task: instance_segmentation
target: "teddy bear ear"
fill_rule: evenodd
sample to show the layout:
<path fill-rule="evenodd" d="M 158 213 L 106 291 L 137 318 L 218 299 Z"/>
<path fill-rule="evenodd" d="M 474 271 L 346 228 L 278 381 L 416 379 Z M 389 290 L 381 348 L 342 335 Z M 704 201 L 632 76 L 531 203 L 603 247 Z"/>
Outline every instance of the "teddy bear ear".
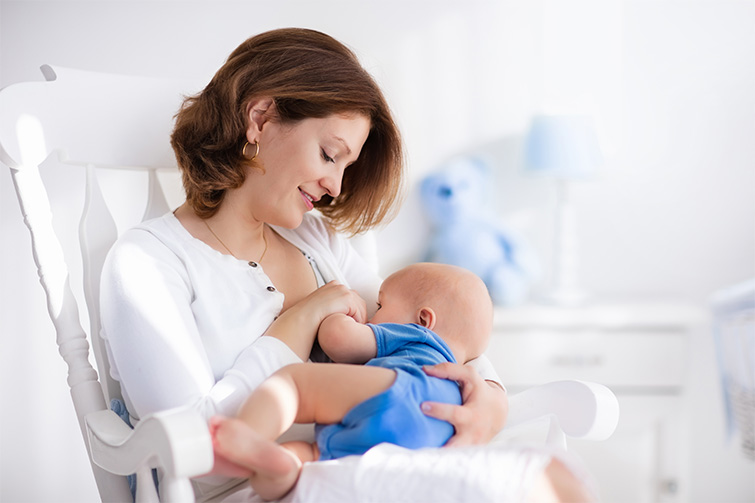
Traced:
<path fill-rule="evenodd" d="M 434 184 L 437 176 L 438 175 L 432 174 L 427 176 L 421 181 L 420 188 L 421 192 L 424 194 L 430 190 Z"/>

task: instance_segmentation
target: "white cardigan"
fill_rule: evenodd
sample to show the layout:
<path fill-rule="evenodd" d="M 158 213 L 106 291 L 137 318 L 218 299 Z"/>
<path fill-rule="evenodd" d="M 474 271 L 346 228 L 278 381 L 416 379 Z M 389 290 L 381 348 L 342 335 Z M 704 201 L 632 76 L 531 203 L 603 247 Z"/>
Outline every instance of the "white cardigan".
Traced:
<path fill-rule="evenodd" d="M 101 284 L 101 302 L 102 336 L 105 340 L 113 378 L 120 382 L 128 410 L 135 421 L 147 414 L 173 407 L 191 405 L 207 419 L 216 414 L 234 415 L 242 402 L 262 381 L 284 365 L 301 361 L 280 339 L 261 336 L 282 309 L 283 298 L 260 266 L 255 267 L 217 251 L 189 234 L 171 212 L 162 217 L 146 222 L 124 233 L 110 251 L 103 269 Z M 306 214 L 302 224 L 295 230 L 274 228 L 279 234 L 314 260 L 325 281 L 336 280 L 357 291 L 370 307 L 375 306 L 381 280 L 355 251 L 343 236 L 330 232 L 324 221 L 316 215 Z M 486 358 L 481 357 L 475 365 L 485 379 L 500 381 Z"/>

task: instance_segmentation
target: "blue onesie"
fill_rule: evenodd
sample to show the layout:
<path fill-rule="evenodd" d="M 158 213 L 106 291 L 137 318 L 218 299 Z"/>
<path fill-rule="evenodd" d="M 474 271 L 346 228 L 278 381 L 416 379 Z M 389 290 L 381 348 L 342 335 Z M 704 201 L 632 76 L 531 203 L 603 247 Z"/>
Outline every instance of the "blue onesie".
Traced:
<path fill-rule="evenodd" d="M 322 461 L 354 454 L 362 454 L 375 445 L 386 442 L 409 448 L 440 447 L 454 434 L 454 427 L 449 423 L 426 416 L 420 409 L 420 404 L 426 400 L 461 405 L 461 395 L 458 385 L 453 381 L 431 377 L 422 370 L 422 366 L 446 362 L 457 363 L 449 347 L 437 334 L 419 325 L 386 323 L 377 325 L 368 324 L 373 331 L 377 342 L 377 356 L 365 364 L 393 369 L 397 374 L 394 384 L 386 391 L 363 402 L 349 411 L 340 423 L 328 425 L 316 425 L 316 438 Z"/>

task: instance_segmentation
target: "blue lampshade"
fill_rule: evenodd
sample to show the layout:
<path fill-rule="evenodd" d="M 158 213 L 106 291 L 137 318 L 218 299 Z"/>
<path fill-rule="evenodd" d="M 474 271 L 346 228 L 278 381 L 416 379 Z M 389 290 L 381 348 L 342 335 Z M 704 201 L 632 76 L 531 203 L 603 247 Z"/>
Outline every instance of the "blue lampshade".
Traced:
<path fill-rule="evenodd" d="M 526 140 L 525 151 L 525 169 L 530 172 L 563 179 L 576 179 L 587 178 L 593 175 L 602 163 L 602 157 L 592 119 L 585 115 L 541 115 L 533 118 Z"/>

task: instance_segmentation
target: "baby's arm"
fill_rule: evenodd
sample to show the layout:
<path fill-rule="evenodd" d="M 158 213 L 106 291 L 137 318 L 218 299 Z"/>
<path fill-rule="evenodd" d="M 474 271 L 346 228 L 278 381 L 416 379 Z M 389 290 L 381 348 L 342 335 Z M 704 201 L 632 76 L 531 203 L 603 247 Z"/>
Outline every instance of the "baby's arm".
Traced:
<path fill-rule="evenodd" d="M 319 328 L 318 339 L 323 351 L 336 363 L 352 363 L 359 364 L 364 363 L 377 355 L 377 346 L 374 334 L 371 328 L 364 324 L 358 322 L 351 317 L 344 314 L 337 313 L 331 315 L 324 319 Z"/>

